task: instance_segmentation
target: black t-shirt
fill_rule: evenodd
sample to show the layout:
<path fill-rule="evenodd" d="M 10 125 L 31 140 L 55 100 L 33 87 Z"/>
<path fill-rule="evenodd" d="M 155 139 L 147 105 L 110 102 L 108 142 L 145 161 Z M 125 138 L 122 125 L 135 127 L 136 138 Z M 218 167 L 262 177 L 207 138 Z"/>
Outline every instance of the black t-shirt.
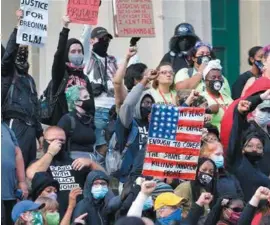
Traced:
<path fill-rule="evenodd" d="M 245 73 L 241 74 L 235 82 L 232 87 L 232 97 L 234 100 L 240 98 L 245 85 L 250 78 L 254 76 L 250 71 L 246 71 Z"/>
<path fill-rule="evenodd" d="M 81 187 L 83 189 L 86 178 L 91 169 L 87 168 L 83 168 L 81 171 L 77 171 L 73 170 L 72 165 L 73 160 L 71 159 L 67 159 L 67 160 L 59 162 L 60 161 L 53 161 L 48 169 L 48 171 L 52 176 L 53 178 L 59 182 L 60 186 L 60 187 L 57 200 L 59 204 L 59 210 L 60 216 L 62 219 L 64 215 L 68 206 L 68 204 L 69 194 L 71 190 L 77 187 Z M 77 198 L 77 202 L 79 202 L 83 197 L 82 195 Z"/>
<path fill-rule="evenodd" d="M 70 113 L 63 116 L 58 123 L 58 126 L 64 129 L 65 132 L 67 137 L 69 137 L 71 128 L 71 120 L 70 116 L 72 116 L 75 120 L 75 127 L 72 134 L 71 139 L 70 147 L 70 151 L 78 151 L 89 152 L 93 152 L 93 146 L 95 143 L 96 139 L 94 130 L 94 126 L 93 122 L 90 122 L 86 117 L 86 121 L 85 122 L 85 118 L 79 118 L 77 114 L 75 113 Z"/>
<path fill-rule="evenodd" d="M 144 144 L 147 142 L 148 134 L 149 123 L 147 121 L 137 120 L 136 121 L 138 125 L 139 135 L 139 150 L 141 150 Z"/>
<path fill-rule="evenodd" d="M 180 70 L 184 68 L 188 68 L 189 67 L 188 62 L 185 55 L 183 55 L 179 56 L 176 52 L 177 55 L 172 56 L 171 53 L 172 52 L 169 52 L 165 54 L 160 63 L 164 63 L 167 62 L 171 64 L 172 64 L 173 70 L 175 74 Z"/>

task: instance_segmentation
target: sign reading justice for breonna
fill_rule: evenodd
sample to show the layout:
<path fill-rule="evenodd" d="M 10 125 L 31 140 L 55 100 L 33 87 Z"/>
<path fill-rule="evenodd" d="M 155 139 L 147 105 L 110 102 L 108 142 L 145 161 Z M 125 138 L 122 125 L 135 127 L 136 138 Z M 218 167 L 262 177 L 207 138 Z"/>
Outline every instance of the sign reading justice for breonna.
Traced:
<path fill-rule="evenodd" d="M 28 45 L 32 45 L 38 47 L 43 47 L 46 42 L 47 37 L 48 15 L 48 0 L 21 0 L 20 5 L 20 9 L 23 10 L 23 17 L 20 21 L 20 23 L 18 27 L 17 38 L 17 43 L 19 44 Z"/>
<path fill-rule="evenodd" d="M 172 106 L 155 104 L 152 108 L 150 125 L 149 129 L 147 151 L 145 157 L 143 171 L 143 175 L 147 176 L 164 177 L 176 178 L 190 180 L 194 180 L 196 175 L 196 171 L 200 150 L 202 131 L 204 124 L 204 119 L 205 109 L 201 108 L 178 107 Z"/>

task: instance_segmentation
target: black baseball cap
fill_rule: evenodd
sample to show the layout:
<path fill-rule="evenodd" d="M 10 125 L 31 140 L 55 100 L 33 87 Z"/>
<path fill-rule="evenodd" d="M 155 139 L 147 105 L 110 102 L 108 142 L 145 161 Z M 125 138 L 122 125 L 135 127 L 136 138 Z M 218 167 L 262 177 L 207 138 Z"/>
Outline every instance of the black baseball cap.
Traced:
<path fill-rule="evenodd" d="M 101 38 L 105 36 L 107 36 L 111 39 L 113 39 L 113 36 L 109 33 L 108 33 L 107 29 L 106 29 L 102 27 L 97 27 L 93 29 L 91 33 L 91 38 Z"/>

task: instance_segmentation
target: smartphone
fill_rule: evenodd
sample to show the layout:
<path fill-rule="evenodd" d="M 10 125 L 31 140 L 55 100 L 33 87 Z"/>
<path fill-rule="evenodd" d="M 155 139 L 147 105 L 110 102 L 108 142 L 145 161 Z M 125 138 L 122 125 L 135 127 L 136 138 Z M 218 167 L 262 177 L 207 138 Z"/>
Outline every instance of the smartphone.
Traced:
<path fill-rule="evenodd" d="M 15 192 L 15 195 L 16 199 L 21 200 L 23 200 L 23 193 L 21 189 L 17 189 Z"/>
<path fill-rule="evenodd" d="M 142 38 L 138 37 L 132 37 L 130 41 L 130 47 L 133 47 L 137 45 L 137 42 Z"/>

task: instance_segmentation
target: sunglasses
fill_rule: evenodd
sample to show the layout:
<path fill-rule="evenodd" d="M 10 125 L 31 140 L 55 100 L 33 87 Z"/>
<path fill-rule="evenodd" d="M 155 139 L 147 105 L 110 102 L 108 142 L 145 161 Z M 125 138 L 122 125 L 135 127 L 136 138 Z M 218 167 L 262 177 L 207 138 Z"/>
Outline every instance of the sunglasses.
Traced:
<path fill-rule="evenodd" d="M 236 207 L 234 208 L 228 208 L 235 212 L 242 212 L 243 210 L 243 208 Z"/>

